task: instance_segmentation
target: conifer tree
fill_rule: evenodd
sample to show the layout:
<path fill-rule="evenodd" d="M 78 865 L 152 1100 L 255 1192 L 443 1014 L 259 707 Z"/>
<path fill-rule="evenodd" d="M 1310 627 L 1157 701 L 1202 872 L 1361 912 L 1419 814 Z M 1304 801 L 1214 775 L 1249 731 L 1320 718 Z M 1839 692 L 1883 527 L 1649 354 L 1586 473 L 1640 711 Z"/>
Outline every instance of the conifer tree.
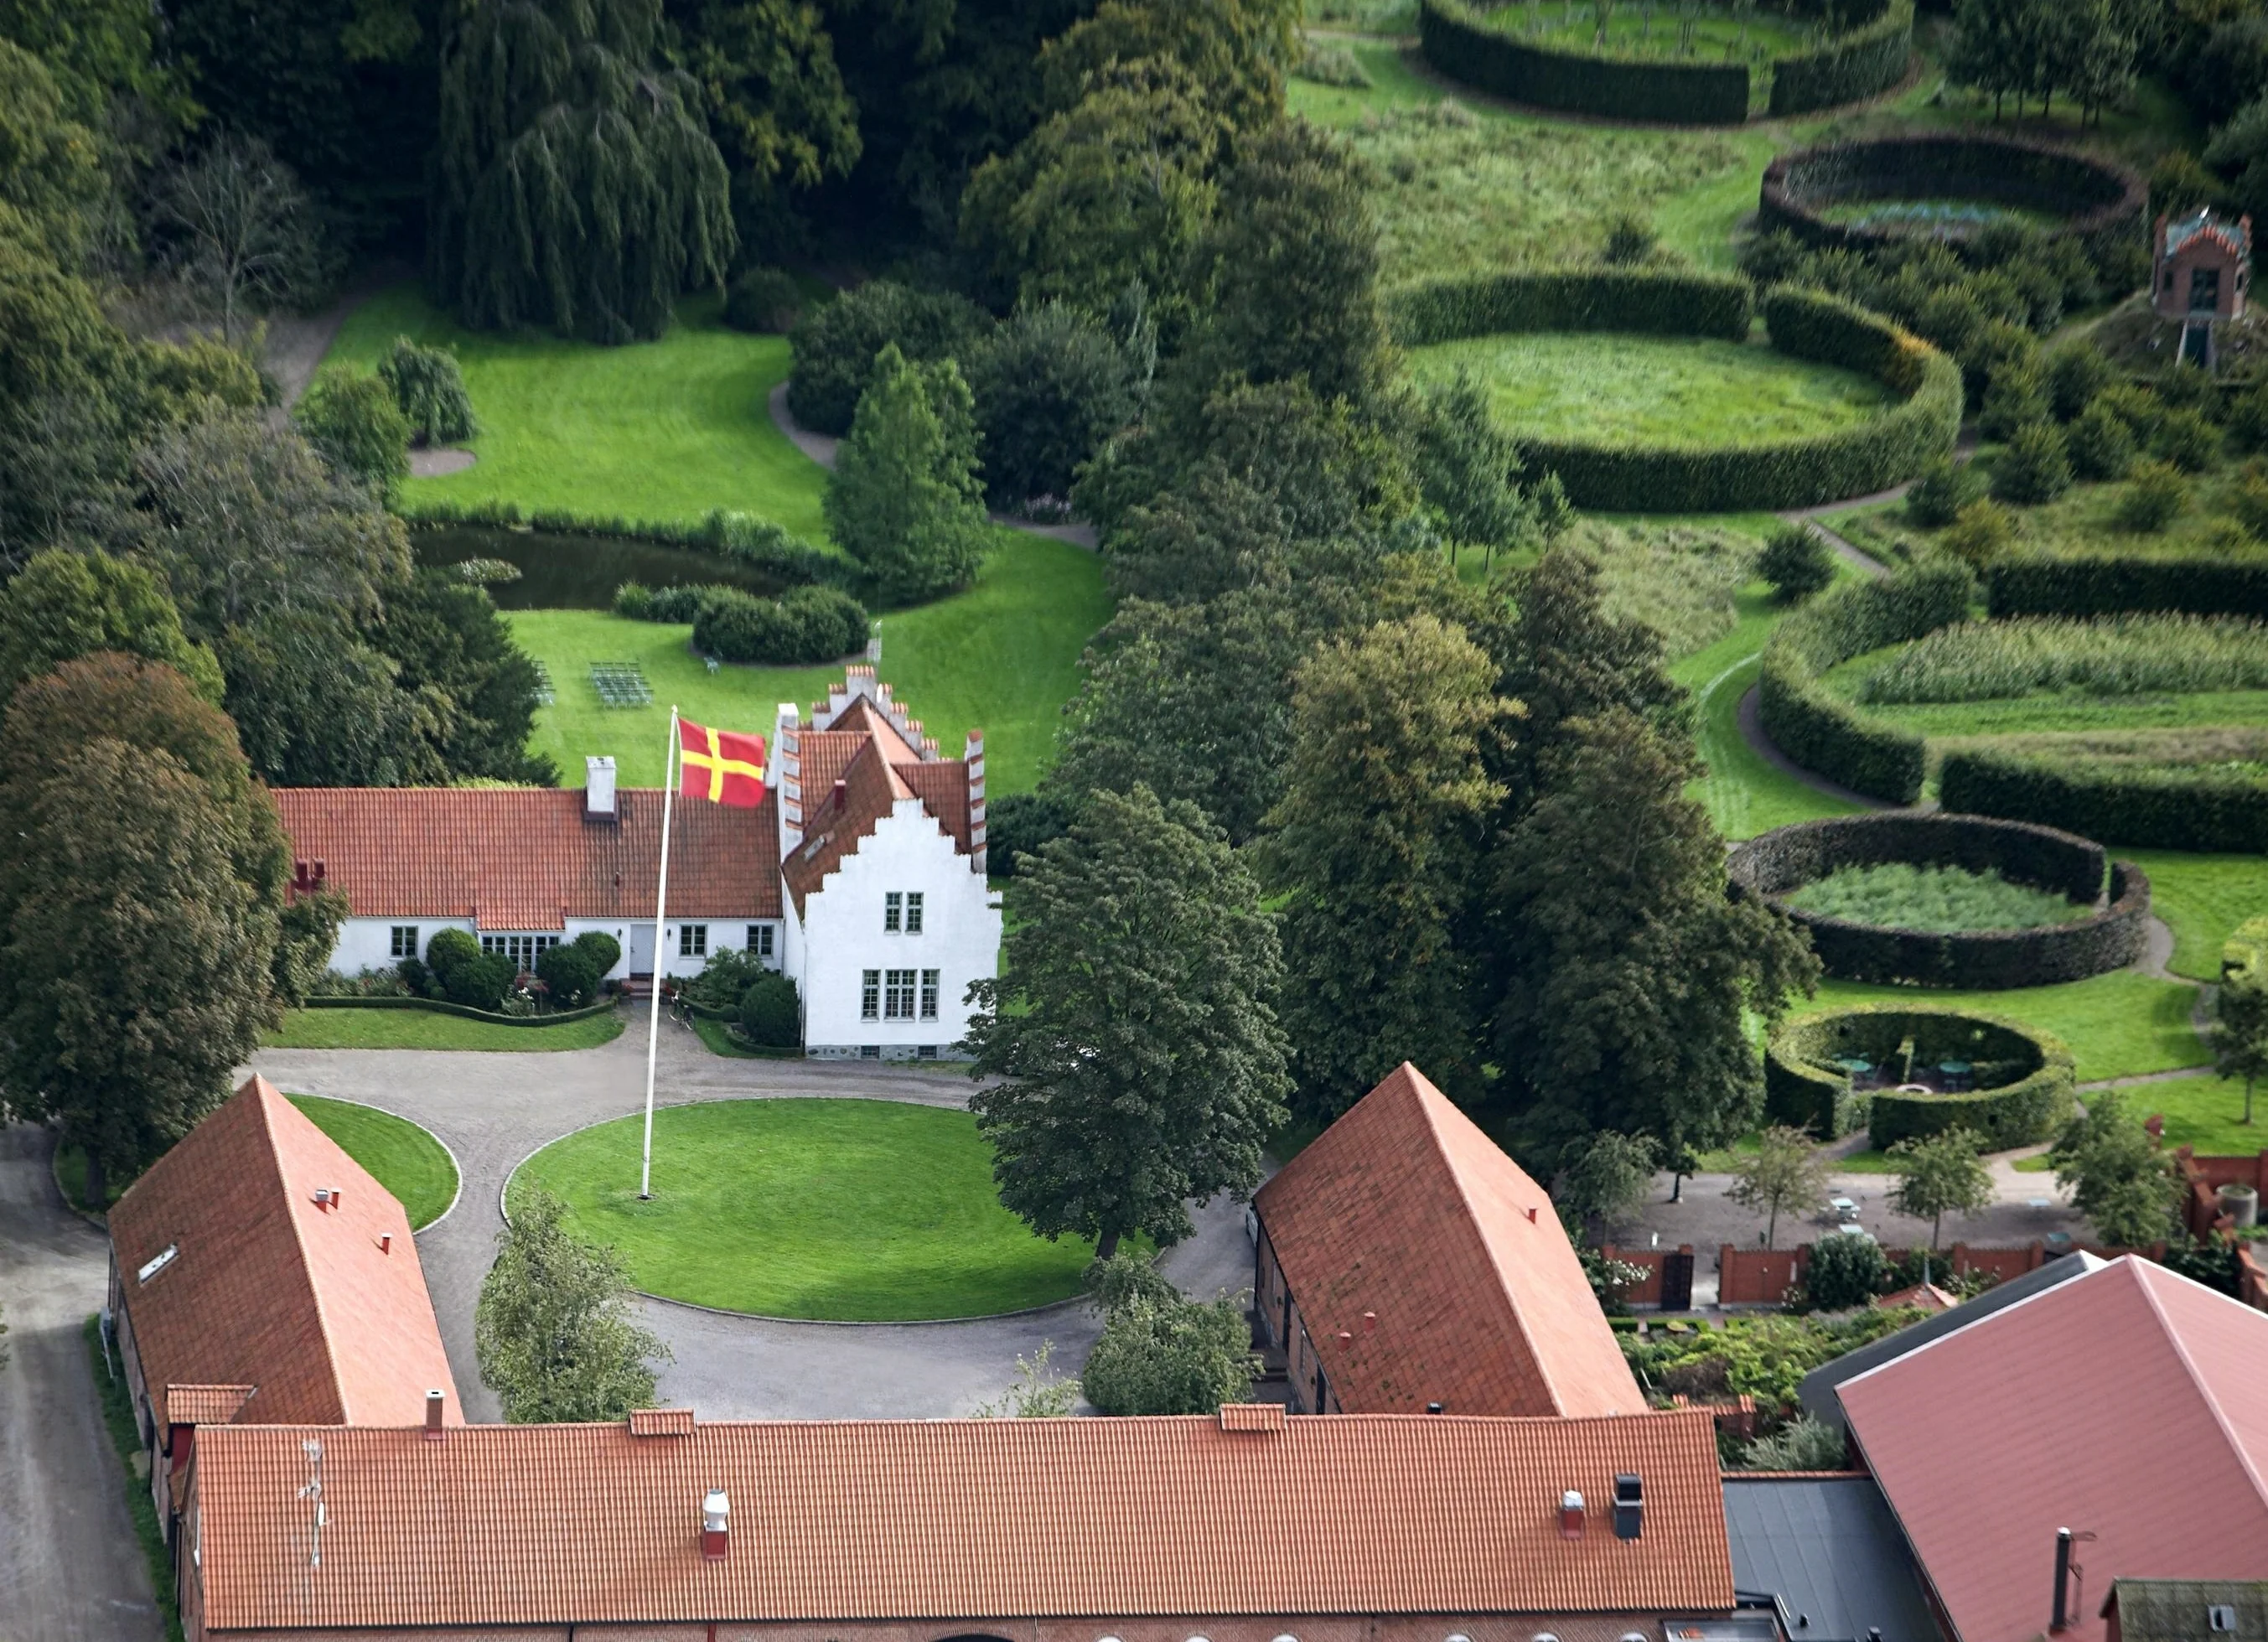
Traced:
<path fill-rule="evenodd" d="M 912 364 L 891 343 L 878 355 L 872 380 L 859 402 L 823 500 L 828 527 L 837 542 L 865 566 L 878 599 L 886 605 L 910 603 L 963 587 L 972 580 L 983 556 L 986 535 L 971 394 L 953 360 Z"/>
<path fill-rule="evenodd" d="M 500 328 L 536 324 L 612 343 L 660 335 L 680 292 L 698 285 L 721 285 L 735 246 L 725 166 L 700 116 L 698 87 L 660 61 L 660 0 L 523 0 L 470 6 L 442 49 L 439 132 L 431 220 L 431 273 L 438 294 L 470 326 Z"/>

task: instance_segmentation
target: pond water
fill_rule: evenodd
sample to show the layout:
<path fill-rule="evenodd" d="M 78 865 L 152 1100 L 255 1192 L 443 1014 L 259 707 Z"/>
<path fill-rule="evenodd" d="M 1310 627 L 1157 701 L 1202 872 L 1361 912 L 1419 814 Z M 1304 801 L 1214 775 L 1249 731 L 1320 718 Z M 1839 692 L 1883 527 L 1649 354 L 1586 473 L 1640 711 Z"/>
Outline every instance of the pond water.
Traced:
<path fill-rule="evenodd" d="M 488 584 L 496 604 L 504 610 L 610 608 L 618 585 L 633 580 L 649 586 L 724 583 L 763 594 L 780 592 L 781 584 L 750 567 L 704 551 L 621 538 L 526 531 L 485 526 L 451 526 L 412 530 L 411 540 L 417 564 L 438 568 L 475 559 L 500 559 L 518 566 L 522 573 L 517 580 Z"/>

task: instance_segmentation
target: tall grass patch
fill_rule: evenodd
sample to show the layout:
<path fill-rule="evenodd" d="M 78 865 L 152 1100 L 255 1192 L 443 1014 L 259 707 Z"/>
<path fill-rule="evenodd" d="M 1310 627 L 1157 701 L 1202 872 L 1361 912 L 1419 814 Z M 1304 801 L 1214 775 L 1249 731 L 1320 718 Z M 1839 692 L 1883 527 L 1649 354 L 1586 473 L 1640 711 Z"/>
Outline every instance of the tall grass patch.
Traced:
<path fill-rule="evenodd" d="M 1600 563 L 1603 606 L 1616 621 L 1644 622 L 1663 636 L 1668 653 L 1681 656 L 1695 652 L 1730 632 L 1738 620 L 1737 597 L 1753 574 L 1757 549 L 1754 539 L 1735 532 L 1678 525 L 1624 525 L 1590 519 L 1579 524 L 1570 538 Z"/>
<path fill-rule="evenodd" d="M 1910 643 L 1867 674 L 1859 692 L 1863 701 L 1889 704 L 1975 702 L 2058 691 L 2106 696 L 2217 692 L 2268 688 L 2268 626 L 2238 618 L 2144 613 L 2089 621 L 2053 618 L 1956 623 Z"/>
<path fill-rule="evenodd" d="M 1845 866 L 1785 896 L 1790 905 L 1816 915 L 1859 924 L 1948 933 L 2033 928 L 2075 921 L 2090 911 L 2058 894 L 2008 880 L 1996 872 L 1896 863 Z"/>

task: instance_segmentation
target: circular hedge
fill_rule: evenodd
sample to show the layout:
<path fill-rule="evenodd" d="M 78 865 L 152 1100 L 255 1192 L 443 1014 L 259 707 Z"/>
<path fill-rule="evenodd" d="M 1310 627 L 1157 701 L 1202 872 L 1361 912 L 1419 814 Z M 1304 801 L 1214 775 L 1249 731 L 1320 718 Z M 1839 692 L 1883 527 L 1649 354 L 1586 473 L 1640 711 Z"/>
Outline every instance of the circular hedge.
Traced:
<path fill-rule="evenodd" d="M 1807 930 L 1828 974 L 1841 980 L 1951 989 L 1999 990 L 2070 982 L 2122 968 L 2140 957 L 2146 942 L 2151 896 L 2147 876 L 2131 862 L 2110 865 L 2110 901 L 2089 917 L 2072 923 L 2016 930 L 1943 932 L 1861 924 L 1804 910 L 1787 902 L 1788 894 L 1840 868 L 1894 863 L 1985 872 L 2088 905 L 2096 901 L 2104 880 L 2105 851 L 2099 843 L 2050 827 L 1975 815 L 1895 813 L 1827 819 L 1784 827 L 1739 844 L 1727 858 L 1733 890 L 1766 901 Z"/>
<path fill-rule="evenodd" d="M 1447 76 L 1489 93 L 1536 107 L 1609 117 L 1676 124 L 1740 124 L 1749 119 L 1752 100 L 1749 64 L 1629 55 L 1523 37 L 1517 28 L 1521 13 L 1508 6 L 1484 8 L 1457 0 L 1424 0 L 1420 13 L 1420 45 L 1430 65 Z M 1769 63 L 1769 113 L 1777 118 L 1854 101 L 1888 91 L 1904 78 L 1911 51 L 1912 0 L 1860 0 L 1849 27 L 1815 45 L 1783 54 Z M 1767 9 L 1797 18 L 1818 15 L 1822 7 L 1807 0 L 1768 0 Z"/>
<path fill-rule="evenodd" d="M 1959 197 L 2046 212 L 2062 219 L 2056 232 L 2073 236 L 2095 253 L 2140 239 L 2148 221 L 2148 184 L 2132 170 L 2072 151 L 1984 136 L 1941 134 L 1909 136 L 1824 145 L 1779 156 L 1766 168 L 1760 190 L 1759 231 L 1784 229 L 1810 245 L 1869 247 L 1905 237 L 1897 229 L 1830 222 L 1819 213 L 1825 207 L 1867 200 Z"/>
<path fill-rule="evenodd" d="M 1879 490 L 1910 478 L 1952 449 L 1964 409 L 1960 370 L 1951 360 L 1886 320 L 1822 292 L 1779 286 L 1760 306 L 1772 347 L 1785 356 L 1868 375 L 1889 388 L 1899 401 L 1862 423 L 1831 432 L 1745 445 L 1695 445 L 1521 438 L 1517 445 L 1530 473 L 1555 472 L 1577 506 L 1613 511 L 1711 512 L 1805 507 Z M 1385 305 L 1395 341 L 1410 348 L 1498 333 L 1587 330 L 1747 340 L 1757 306 L 1752 288 L 1739 276 L 1673 270 L 1585 268 L 1505 272 L 1424 283 L 1390 292 Z"/>
<path fill-rule="evenodd" d="M 1862 1005 L 1800 1018 L 1783 1026 L 1767 1045 L 1765 1102 L 1768 1121 L 1811 1130 L 1828 1140 L 1866 1129 L 1874 1147 L 1886 1148 L 1903 1139 L 1965 1127 L 1983 1138 L 1987 1150 L 2003 1150 L 2043 1140 L 2072 1108 L 2075 1085 L 2074 1060 L 2067 1046 L 2053 1035 L 2006 1017 L 1922 1005 Z M 1971 1090 L 1955 1093 L 1896 1087 L 1946 1060 L 1967 1061 L 1973 1069 Z M 1845 1057 L 1871 1061 L 1888 1086 L 1855 1091 Z"/>

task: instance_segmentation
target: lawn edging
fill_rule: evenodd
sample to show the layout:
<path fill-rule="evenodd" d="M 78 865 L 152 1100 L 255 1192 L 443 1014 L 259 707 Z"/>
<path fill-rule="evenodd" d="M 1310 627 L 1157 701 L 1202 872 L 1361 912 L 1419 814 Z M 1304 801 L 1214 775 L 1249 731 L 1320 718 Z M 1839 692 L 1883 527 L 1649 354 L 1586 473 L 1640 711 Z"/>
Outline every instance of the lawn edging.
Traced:
<path fill-rule="evenodd" d="M 574 1010 L 534 1016 L 510 1016 L 445 1000 L 398 996 L 347 997 L 308 997 L 297 1006 L 308 1010 L 342 1009 L 409 1010 L 457 1016 L 497 1026 L 522 1028 L 538 1028 L 565 1025 L 598 1017 L 616 1008 L 618 1000 L 613 998 Z"/>

